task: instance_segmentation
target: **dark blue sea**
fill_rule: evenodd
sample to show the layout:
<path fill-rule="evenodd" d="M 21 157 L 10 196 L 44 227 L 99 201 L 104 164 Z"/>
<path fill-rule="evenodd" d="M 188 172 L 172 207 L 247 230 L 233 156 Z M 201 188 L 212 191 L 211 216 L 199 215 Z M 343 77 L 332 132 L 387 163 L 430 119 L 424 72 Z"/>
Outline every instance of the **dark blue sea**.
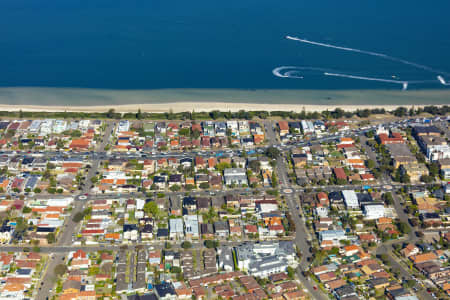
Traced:
<path fill-rule="evenodd" d="M 322 0 L 318 1 L 290 0 L 231 0 L 227 1 L 185 0 L 156 1 L 152 0 L 0 0 L 0 86 L 67 87 L 122 89 L 199 88 L 270 89 L 401 89 L 400 84 L 326 76 L 315 68 L 326 69 L 340 74 L 392 80 L 422 80 L 431 82 L 408 85 L 412 89 L 444 88 L 435 78 L 441 73 L 429 71 L 379 57 L 287 40 L 285 36 L 290 35 L 318 42 L 385 54 L 446 72 L 450 72 L 450 0 L 425 1 L 419 0 L 402 1 Z M 291 73 L 304 79 L 280 78 L 273 75 L 271 70 L 280 66 L 296 66 L 314 68 Z"/>

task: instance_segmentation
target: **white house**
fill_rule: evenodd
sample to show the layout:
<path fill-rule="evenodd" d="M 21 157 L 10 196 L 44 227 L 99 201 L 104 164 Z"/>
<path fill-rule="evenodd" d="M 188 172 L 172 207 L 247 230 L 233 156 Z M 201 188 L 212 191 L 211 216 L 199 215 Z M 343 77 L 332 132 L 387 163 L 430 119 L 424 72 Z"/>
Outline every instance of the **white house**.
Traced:
<path fill-rule="evenodd" d="M 334 245 L 339 245 L 340 241 L 343 240 L 348 240 L 348 238 L 343 230 L 325 230 L 327 231 L 323 231 L 319 232 L 319 239 L 322 244 L 325 241 L 330 242 Z"/>
<path fill-rule="evenodd" d="M 198 219 L 197 215 L 186 215 L 184 216 L 185 228 L 185 234 L 186 238 L 194 239 L 198 239 L 199 237 L 199 226 Z"/>
<path fill-rule="evenodd" d="M 243 168 L 228 168 L 224 170 L 224 174 L 225 184 L 228 185 L 234 184 L 239 185 L 243 185 L 248 183 L 247 179 L 246 170 Z"/>
<path fill-rule="evenodd" d="M 318 217 L 323 218 L 328 217 L 328 208 L 324 206 L 320 205 L 319 204 L 316 208 L 316 213 Z"/>
<path fill-rule="evenodd" d="M 122 120 L 120 121 L 119 122 L 117 126 L 116 133 L 116 134 L 122 132 L 124 132 L 129 131 L 130 127 L 130 122 L 127 120 Z"/>
<path fill-rule="evenodd" d="M 345 190 L 341 192 L 344 198 L 344 202 L 348 209 L 349 208 L 354 209 L 359 208 L 359 205 L 357 196 L 354 190 Z"/>
<path fill-rule="evenodd" d="M 223 270 L 228 272 L 233 271 L 234 267 L 233 257 L 231 248 L 226 246 L 221 246 L 223 247 L 218 248 L 218 269 L 223 269 Z"/>
<path fill-rule="evenodd" d="M 243 243 L 235 248 L 236 254 L 236 259 L 239 269 L 247 271 L 251 276 L 266 277 L 269 275 L 285 271 L 288 266 L 293 266 L 294 268 L 296 264 L 295 259 L 295 251 L 292 241 L 279 241 L 275 242 Z"/>
<path fill-rule="evenodd" d="M 184 236 L 183 224 L 183 220 L 179 218 L 175 218 L 177 219 L 170 219 L 169 222 L 169 233 L 170 231 L 169 237 L 172 239 L 176 239 L 183 238 Z"/>
<path fill-rule="evenodd" d="M 314 133 L 315 129 L 313 123 L 311 121 L 303 120 L 302 119 L 301 124 L 303 131 L 304 134 L 309 134 Z"/>
<path fill-rule="evenodd" d="M 383 204 L 381 203 L 373 203 L 364 205 L 363 209 L 364 213 L 366 219 L 371 219 L 371 220 L 380 218 L 385 216 L 385 208 Z"/>

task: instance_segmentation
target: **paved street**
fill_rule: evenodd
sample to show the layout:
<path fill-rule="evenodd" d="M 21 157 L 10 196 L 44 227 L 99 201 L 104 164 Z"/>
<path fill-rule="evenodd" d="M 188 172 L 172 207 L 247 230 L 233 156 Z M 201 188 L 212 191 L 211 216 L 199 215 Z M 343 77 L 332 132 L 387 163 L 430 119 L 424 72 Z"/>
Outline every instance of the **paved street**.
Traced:
<path fill-rule="evenodd" d="M 376 255 L 387 254 L 389 261 L 393 269 L 399 270 L 402 277 L 406 280 L 416 280 L 411 275 L 411 271 L 401 264 L 399 259 L 393 254 L 393 245 L 398 244 L 402 245 L 404 243 L 415 243 L 419 240 L 415 233 L 415 229 L 411 227 L 408 221 L 408 215 L 404 212 L 404 208 L 400 202 L 400 197 L 393 191 L 394 204 L 398 217 L 400 221 L 406 223 L 411 230 L 409 234 L 403 238 L 386 242 L 380 244 L 376 251 Z M 417 293 L 419 299 L 434 299 L 424 289 L 417 285 L 416 287 L 421 288 Z"/>
<path fill-rule="evenodd" d="M 89 193 L 92 186 L 90 179 L 95 176 L 99 166 L 100 161 L 97 159 L 92 161 L 92 165 L 84 182 L 84 187 L 79 195 L 75 196 L 73 208 L 70 217 L 66 218 L 63 230 L 59 236 L 56 245 L 59 246 L 72 244 L 72 237 L 80 225 L 73 221 L 73 217 L 78 213 L 83 211 L 87 200 L 81 200 L 79 196 Z M 57 265 L 63 262 L 67 254 L 66 252 L 52 251 L 53 255 L 51 256 L 42 278 L 36 299 L 41 300 L 46 299 L 52 295 L 52 288 L 55 282 L 55 277 L 54 270 Z M 111 136 L 114 126 L 113 122 L 108 122 L 102 141 L 97 147 L 98 151 L 103 151 Z"/>
<path fill-rule="evenodd" d="M 314 286 L 309 279 L 302 275 L 302 271 L 307 270 L 309 267 L 308 258 L 313 257 L 309 249 L 310 247 L 308 243 L 309 234 L 305 224 L 299 217 L 299 209 L 297 209 L 299 202 L 298 194 L 295 192 L 291 193 L 284 194 L 292 218 L 295 224 L 296 228 L 295 238 L 294 241 L 302 256 L 299 266 L 297 269 L 297 274 L 302 284 L 308 291 L 311 296 L 315 299 L 324 300 L 329 298 L 319 289 L 314 289 Z M 276 170 L 278 178 L 280 182 L 280 190 L 291 188 L 288 175 L 288 168 L 285 160 L 285 156 L 281 155 L 277 160 Z M 275 144 L 276 135 L 272 126 L 266 126 L 266 130 L 269 143 Z"/>

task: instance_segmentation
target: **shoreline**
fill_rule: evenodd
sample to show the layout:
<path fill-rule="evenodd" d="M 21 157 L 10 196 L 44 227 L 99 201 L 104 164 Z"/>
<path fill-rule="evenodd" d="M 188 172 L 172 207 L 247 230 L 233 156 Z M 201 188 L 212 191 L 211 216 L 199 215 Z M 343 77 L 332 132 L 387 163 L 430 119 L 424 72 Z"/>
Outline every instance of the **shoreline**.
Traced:
<path fill-rule="evenodd" d="M 450 89 L 428 90 L 410 90 L 406 91 L 392 90 L 306 90 L 258 89 L 254 90 L 234 89 L 167 89 L 145 90 L 120 90 L 72 88 L 26 87 L 2 87 L 0 91 L 0 110 L 8 111 L 75 112 L 105 112 L 112 108 L 119 112 L 137 112 L 139 108 L 144 112 L 185 112 L 190 111 L 205 112 L 214 110 L 225 111 L 259 111 L 263 110 L 270 111 L 315 111 L 333 110 L 338 107 L 347 111 L 362 109 L 384 108 L 389 111 L 399 107 L 421 107 L 429 105 L 450 105 Z"/>
<path fill-rule="evenodd" d="M 241 110 L 248 111 L 285 111 L 302 112 L 300 111 L 313 112 L 332 111 L 338 108 L 348 111 L 353 111 L 367 109 L 384 109 L 388 111 L 394 110 L 399 107 L 412 108 L 421 108 L 432 105 L 437 106 L 444 106 L 445 104 L 407 105 L 322 105 L 300 104 L 270 104 L 248 103 L 212 102 L 171 102 L 173 103 L 150 104 L 135 104 L 91 106 L 56 106 L 34 105 L 14 105 L 0 104 L 0 111 L 16 112 L 20 111 L 27 112 L 76 112 L 99 113 L 104 113 L 111 109 L 118 113 L 125 113 L 136 112 L 140 109 L 142 112 L 155 113 L 162 113 L 172 111 L 173 113 L 188 112 L 208 112 L 216 110 L 222 112 L 227 111 L 236 112 Z"/>

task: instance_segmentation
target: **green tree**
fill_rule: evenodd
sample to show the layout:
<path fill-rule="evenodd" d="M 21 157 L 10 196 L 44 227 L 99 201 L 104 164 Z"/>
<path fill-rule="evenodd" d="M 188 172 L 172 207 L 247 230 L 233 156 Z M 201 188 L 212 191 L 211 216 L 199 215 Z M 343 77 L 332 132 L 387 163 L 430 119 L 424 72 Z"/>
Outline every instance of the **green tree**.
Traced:
<path fill-rule="evenodd" d="M 200 183 L 199 187 L 202 189 L 208 189 L 209 187 L 209 183 L 205 182 L 201 182 L 203 183 Z"/>
<path fill-rule="evenodd" d="M 328 252 L 331 254 L 335 255 L 339 254 L 339 248 L 337 247 L 332 247 L 332 249 Z"/>
<path fill-rule="evenodd" d="M 408 114 L 408 110 L 404 107 L 399 107 L 393 111 L 393 114 L 398 117 L 400 117 L 407 116 Z"/>
<path fill-rule="evenodd" d="M 260 169 L 260 162 L 257 160 L 253 160 L 249 163 L 249 167 L 253 172 L 258 173 L 259 173 Z"/>
<path fill-rule="evenodd" d="M 80 137 L 82 136 L 82 132 L 79 130 L 74 130 L 70 133 L 71 137 L 76 138 Z"/>
<path fill-rule="evenodd" d="M 188 128 L 183 128 L 179 130 L 179 135 L 184 136 L 189 136 L 190 134 L 190 129 Z"/>
<path fill-rule="evenodd" d="M 73 221 L 77 223 L 83 220 L 84 216 L 85 215 L 81 212 L 77 212 L 72 219 Z"/>
<path fill-rule="evenodd" d="M 54 270 L 54 274 L 58 276 L 59 277 L 60 277 L 67 273 L 68 269 L 66 265 L 64 264 L 57 264 L 59 265 L 55 266 Z"/>
<path fill-rule="evenodd" d="M 22 217 L 18 217 L 16 220 L 16 224 L 15 231 L 18 232 L 25 232 L 28 226 L 26 220 Z"/>
<path fill-rule="evenodd" d="M 389 265 L 389 256 L 387 254 L 384 253 L 380 255 L 379 256 L 380 259 L 384 264 Z"/>
<path fill-rule="evenodd" d="M 204 243 L 205 247 L 210 249 L 213 248 L 217 248 L 219 246 L 219 242 L 214 240 L 206 240 Z"/>
<path fill-rule="evenodd" d="M 93 184 L 95 185 L 98 181 L 98 177 L 97 176 L 93 176 L 90 180 L 92 183 Z"/>
<path fill-rule="evenodd" d="M 272 172 L 272 177 L 271 179 L 272 183 L 272 187 L 276 188 L 278 185 L 278 179 L 275 172 Z"/>
<path fill-rule="evenodd" d="M 181 188 L 181 186 L 176 184 L 174 186 L 173 184 L 170 188 L 170 189 L 172 192 L 176 192 L 180 190 Z"/>
<path fill-rule="evenodd" d="M 367 166 L 370 170 L 371 169 L 375 168 L 375 162 L 373 160 L 369 159 L 368 161 L 367 159 Z"/>
<path fill-rule="evenodd" d="M 143 116 L 140 108 L 139 107 L 137 114 L 136 115 L 136 119 L 140 120 L 141 118 L 142 120 Z"/>
<path fill-rule="evenodd" d="M 112 119 L 110 118 L 114 118 L 115 116 L 115 109 L 111 108 L 111 110 L 110 108 L 106 114 L 106 117 Z"/>
<path fill-rule="evenodd" d="M 404 234 L 406 234 L 410 233 L 411 229 L 410 228 L 407 224 L 403 222 L 399 222 L 397 225 L 400 232 Z"/>
<path fill-rule="evenodd" d="M 185 185 L 185 190 L 189 191 L 195 189 L 195 185 L 190 184 L 186 184 L 188 185 Z"/>
<path fill-rule="evenodd" d="M 269 147 L 269 149 L 268 147 L 265 153 L 267 157 L 268 156 L 269 158 L 276 159 L 280 156 L 281 152 L 277 148 L 273 147 Z"/>
<path fill-rule="evenodd" d="M 159 215 L 159 209 L 155 201 L 150 201 L 145 204 L 143 209 L 146 214 L 151 216 L 156 217 Z"/>
<path fill-rule="evenodd" d="M 406 288 L 410 288 L 409 289 L 415 286 L 416 282 L 415 280 L 407 280 L 404 284 Z"/>
<path fill-rule="evenodd" d="M 436 177 L 439 173 L 439 164 L 436 162 L 432 162 L 434 163 L 430 163 L 428 167 L 429 167 L 429 172 L 431 176 Z"/>
<path fill-rule="evenodd" d="M 289 266 L 286 268 L 288 276 L 291 280 L 294 279 L 295 273 L 295 269 L 293 267 Z"/>
<path fill-rule="evenodd" d="M 384 192 L 383 198 L 386 204 L 388 205 L 392 205 L 393 203 L 393 197 L 391 193 L 390 192 L 386 192 L 385 194 Z"/>
<path fill-rule="evenodd" d="M 225 162 L 220 162 L 222 163 L 218 163 L 216 166 L 216 168 L 219 172 L 223 172 L 226 169 L 231 167 L 231 165 L 229 163 Z"/>
<path fill-rule="evenodd" d="M 182 241 L 181 247 L 184 249 L 189 249 L 193 246 L 192 245 L 189 241 L 184 241 L 183 243 Z"/>
<path fill-rule="evenodd" d="M 433 177 L 428 175 L 422 175 L 420 179 L 421 181 L 425 183 L 429 183 L 433 182 Z"/>
<path fill-rule="evenodd" d="M 55 244 L 56 238 L 54 233 L 51 233 L 47 234 L 47 238 L 46 236 L 48 244 L 53 244 L 54 242 Z"/>

